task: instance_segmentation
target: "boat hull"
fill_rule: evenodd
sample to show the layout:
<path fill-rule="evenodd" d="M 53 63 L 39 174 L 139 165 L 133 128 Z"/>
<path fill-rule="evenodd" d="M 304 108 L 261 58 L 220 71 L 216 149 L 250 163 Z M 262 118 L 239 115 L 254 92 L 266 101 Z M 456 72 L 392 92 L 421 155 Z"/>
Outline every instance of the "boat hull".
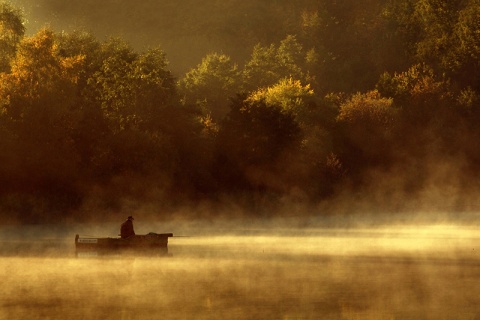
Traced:
<path fill-rule="evenodd" d="M 98 255 L 116 253 L 123 253 L 127 252 L 132 253 L 143 253 L 164 254 L 168 254 L 168 238 L 174 235 L 170 233 L 162 234 L 151 233 L 146 235 L 137 235 L 127 238 L 108 238 L 86 237 L 82 237 L 76 234 L 75 241 L 76 255 Z"/>

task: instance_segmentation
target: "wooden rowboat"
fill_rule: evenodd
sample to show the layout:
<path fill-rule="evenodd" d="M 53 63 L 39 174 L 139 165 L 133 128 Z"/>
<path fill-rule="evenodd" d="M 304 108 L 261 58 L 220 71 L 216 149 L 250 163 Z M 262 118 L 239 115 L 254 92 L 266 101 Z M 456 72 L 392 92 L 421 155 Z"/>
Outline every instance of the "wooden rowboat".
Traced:
<path fill-rule="evenodd" d="M 168 254 L 168 238 L 173 237 L 173 233 L 156 234 L 158 233 L 151 233 L 144 235 L 137 235 L 127 238 L 111 238 L 87 237 L 76 235 L 75 238 L 75 242 L 76 254 L 95 255 L 124 252 L 135 253 L 140 252 L 145 253 L 145 252 L 157 254 Z"/>

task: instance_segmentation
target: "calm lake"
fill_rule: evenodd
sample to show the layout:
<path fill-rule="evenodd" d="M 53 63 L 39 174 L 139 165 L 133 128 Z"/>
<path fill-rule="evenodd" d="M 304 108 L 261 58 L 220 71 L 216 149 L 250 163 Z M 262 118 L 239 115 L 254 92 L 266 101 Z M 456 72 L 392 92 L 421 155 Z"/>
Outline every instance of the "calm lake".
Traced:
<path fill-rule="evenodd" d="M 480 319 L 480 255 L 480 238 L 477 227 L 445 225 L 370 228 L 298 228 L 238 229 L 233 232 L 222 230 L 195 232 L 181 228 L 181 234 L 171 229 L 158 231 L 191 236 L 169 238 L 169 257 L 112 255 L 75 258 L 74 237 L 77 230 L 88 232 L 89 226 L 59 230 L 53 227 L 5 227 L 1 229 L 0 270 L 2 285 L 0 292 L 0 319 L 360 319 Z M 111 233 L 104 236 L 115 236 L 116 226 L 102 227 Z"/>

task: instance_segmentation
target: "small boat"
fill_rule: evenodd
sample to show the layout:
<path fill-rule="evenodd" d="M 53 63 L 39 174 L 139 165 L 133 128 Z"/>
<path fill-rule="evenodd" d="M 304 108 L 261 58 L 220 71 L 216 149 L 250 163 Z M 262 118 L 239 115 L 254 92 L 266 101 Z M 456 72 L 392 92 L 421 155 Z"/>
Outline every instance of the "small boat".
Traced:
<path fill-rule="evenodd" d="M 160 234 L 154 233 L 150 233 L 145 235 L 137 235 L 127 238 L 111 238 L 87 237 L 76 235 L 75 238 L 76 256 L 83 255 L 87 256 L 92 255 L 98 255 L 127 252 L 133 254 L 138 253 L 148 253 L 165 255 L 168 254 L 168 238 L 173 237 L 173 233 L 166 233 Z"/>

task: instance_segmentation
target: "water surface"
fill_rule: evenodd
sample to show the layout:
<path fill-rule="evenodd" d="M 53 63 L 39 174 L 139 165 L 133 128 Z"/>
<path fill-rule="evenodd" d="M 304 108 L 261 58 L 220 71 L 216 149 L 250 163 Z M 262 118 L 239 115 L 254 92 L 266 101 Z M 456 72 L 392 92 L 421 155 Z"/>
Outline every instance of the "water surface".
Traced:
<path fill-rule="evenodd" d="M 35 232 L 31 230 L 10 232 L 5 229 L 0 238 L 1 244 L 0 274 L 3 280 L 0 295 L 0 319 L 7 319 L 454 319 L 478 319 L 480 315 L 478 306 L 480 271 L 479 242 L 476 228 L 458 226 L 388 227 L 385 228 L 321 229 L 266 229 L 206 232 L 188 237 L 170 238 L 169 257 L 118 255 L 75 258 L 73 241 L 75 235 L 68 232 Z M 34 234 L 28 239 L 25 234 Z"/>

